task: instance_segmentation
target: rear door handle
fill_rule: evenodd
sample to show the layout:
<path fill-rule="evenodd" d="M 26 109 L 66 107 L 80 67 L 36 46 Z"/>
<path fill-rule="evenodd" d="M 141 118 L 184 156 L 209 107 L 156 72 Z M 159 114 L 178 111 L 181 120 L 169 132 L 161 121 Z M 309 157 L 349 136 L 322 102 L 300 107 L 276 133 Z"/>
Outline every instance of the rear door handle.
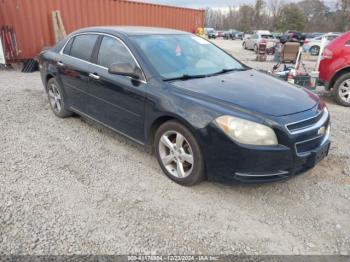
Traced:
<path fill-rule="evenodd" d="M 100 79 L 100 75 L 99 77 L 96 73 L 89 73 L 89 77 L 94 78 L 92 79 L 99 80 Z"/>
<path fill-rule="evenodd" d="M 59 62 L 58 60 L 57 65 L 63 67 L 64 65 L 65 64 L 60 61 Z"/>

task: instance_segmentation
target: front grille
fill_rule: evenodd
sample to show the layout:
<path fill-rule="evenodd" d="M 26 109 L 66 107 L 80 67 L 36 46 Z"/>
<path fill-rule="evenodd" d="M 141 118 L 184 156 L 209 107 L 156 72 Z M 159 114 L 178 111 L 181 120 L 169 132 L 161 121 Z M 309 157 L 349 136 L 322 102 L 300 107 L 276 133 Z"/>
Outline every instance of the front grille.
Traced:
<path fill-rule="evenodd" d="M 293 135 L 299 134 L 295 142 L 295 150 L 298 155 L 304 155 L 308 154 L 312 151 L 321 146 L 324 141 L 328 139 L 330 130 L 329 123 L 329 113 L 326 107 L 322 112 L 315 116 L 304 120 L 288 124 L 286 126 L 289 132 Z M 325 133 L 320 131 L 324 128 L 326 128 Z M 305 140 L 301 140 L 302 137 Z"/>
<path fill-rule="evenodd" d="M 286 125 L 287 129 L 291 132 L 293 132 L 307 128 L 312 126 L 318 122 L 322 117 L 324 113 L 321 113 L 316 116 L 302 121 L 293 123 Z"/>
<path fill-rule="evenodd" d="M 324 136 L 319 136 L 312 139 L 296 143 L 295 145 L 296 149 L 296 152 L 299 154 L 305 154 L 315 149 L 321 145 L 323 140 Z"/>

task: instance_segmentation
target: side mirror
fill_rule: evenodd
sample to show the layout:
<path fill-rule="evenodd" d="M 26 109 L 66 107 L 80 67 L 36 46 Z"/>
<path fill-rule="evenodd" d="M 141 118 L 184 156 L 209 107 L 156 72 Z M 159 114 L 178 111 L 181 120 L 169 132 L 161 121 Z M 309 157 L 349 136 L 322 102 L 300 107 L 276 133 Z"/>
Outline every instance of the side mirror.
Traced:
<path fill-rule="evenodd" d="M 113 64 L 109 67 L 108 71 L 110 74 L 114 74 L 118 75 L 127 76 L 138 80 L 142 78 L 142 74 L 141 69 L 136 66 L 133 66 L 129 63 L 115 63 L 117 64 Z"/>

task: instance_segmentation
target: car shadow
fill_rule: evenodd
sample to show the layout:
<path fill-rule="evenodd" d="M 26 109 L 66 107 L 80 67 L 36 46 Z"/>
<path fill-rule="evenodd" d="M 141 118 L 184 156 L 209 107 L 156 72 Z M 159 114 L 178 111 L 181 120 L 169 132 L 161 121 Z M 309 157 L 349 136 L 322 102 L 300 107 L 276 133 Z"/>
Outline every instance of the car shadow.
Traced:
<path fill-rule="evenodd" d="M 169 178 L 169 188 L 171 188 L 173 183 L 173 186 L 181 188 L 186 191 L 188 190 L 196 192 L 205 192 L 205 191 L 213 193 L 221 192 L 225 192 L 229 194 L 230 191 L 238 192 L 243 195 L 248 194 L 273 190 L 275 188 L 281 187 L 285 187 L 289 182 L 294 180 L 298 177 L 304 174 L 300 174 L 280 181 L 260 183 L 245 183 L 233 180 L 233 181 L 224 182 L 210 181 L 206 180 L 194 186 L 190 187 L 185 187 L 178 185 L 173 182 Z M 147 154 L 148 157 L 152 157 L 154 160 L 154 164 L 151 168 L 157 173 L 165 177 L 162 171 L 158 165 L 157 160 L 155 156 L 150 150 L 143 146 L 125 137 L 121 134 L 119 134 L 96 122 L 87 118 L 76 115 L 74 115 L 73 118 L 82 122 L 87 125 L 96 130 L 100 133 L 107 136 L 112 139 L 117 141 L 121 146 L 131 147 L 136 150 L 143 154 Z"/>

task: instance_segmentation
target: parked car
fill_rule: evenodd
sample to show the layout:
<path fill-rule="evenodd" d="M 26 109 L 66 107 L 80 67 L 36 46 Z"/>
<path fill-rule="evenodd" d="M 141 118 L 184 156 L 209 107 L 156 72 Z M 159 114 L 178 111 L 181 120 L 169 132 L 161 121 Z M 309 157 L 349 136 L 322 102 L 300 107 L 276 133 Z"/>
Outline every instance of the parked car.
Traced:
<path fill-rule="evenodd" d="M 217 33 L 215 29 L 213 28 L 204 28 L 204 33 L 209 39 L 213 38 L 214 40 L 217 36 Z"/>
<path fill-rule="evenodd" d="M 311 39 L 305 39 L 303 47 L 304 51 L 304 52 L 308 52 L 312 55 L 315 56 L 319 55 L 319 54 L 321 47 L 321 42 L 323 37 L 325 37 L 326 41 L 326 44 L 338 37 L 341 34 L 337 33 L 328 33 Z"/>
<path fill-rule="evenodd" d="M 277 42 L 280 42 L 268 31 L 264 31 L 260 30 L 262 31 L 255 31 L 257 32 L 250 37 L 247 37 L 242 44 L 245 49 L 253 50 L 257 51 L 258 44 L 263 40 L 263 39 L 267 41 L 267 46 L 270 47 L 274 46 Z"/>
<path fill-rule="evenodd" d="M 218 35 L 217 31 L 213 30 L 208 30 L 207 33 L 207 37 L 210 39 L 215 39 L 219 36 Z"/>
<path fill-rule="evenodd" d="M 213 28 L 205 27 L 204 30 L 204 34 L 207 35 L 209 31 L 215 31 L 215 29 Z"/>
<path fill-rule="evenodd" d="M 282 36 L 284 34 L 277 32 L 272 32 L 272 34 L 275 38 L 279 40 Z"/>
<path fill-rule="evenodd" d="M 223 31 L 217 31 L 217 37 L 219 37 L 224 38 L 225 34 L 225 32 Z"/>
<path fill-rule="evenodd" d="M 251 36 L 257 31 L 246 31 L 248 32 L 244 32 L 243 37 L 243 38 L 242 41 L 243 39 L 242 46 L 244 44 L 246 40 L 251 38 Z"/>
<path fill-rule="evenodd" d="M 322 54 L 322 59 L 320 63 L 319 69 L 320 75 L 320 80 L 325 83 L 326 89 L 334 91 L 335 97 L 337 102 L 341 105 L 350 107 L 350 31 L 332 41 L 324 50 Z"/>
<path fill-rule="evenodd" d="M 238 39 L 242 39 L 243 37 L 243 32 L 237 31 L 232 29 L 227 31 L 226 31 L 224 36 L 225 37 L 223 38 L 228 40 L 229 39 L 233 40 Z"/>
<path fill-rule="evenodd" d="M 229 39 L 234 40 L 236 36 L 237 30 L 233 29 L 229 29 L 231 30 L 226 31 L 224 35 L 224 39 L 228 40 Z"/>
<path fill-rule="evenodd" d="M 298 31 L 294 30 L 288 30 L 279 38 L 281 39 L 279 39 L 282 44 L 286 42 L 299 42 L 301 46 L 302 45 L 304 44 L 305 36 L 306 35 Z"/>
<path fill-rule="evenodd" d="M 233 30 L 229 30 L 224 32 L 224 37 L 223 38 L 227 40 L 229 39 L 233 39 L 233 35 L 234 31 Z"/>
<path fill-rule="evenodd" d="M 311 39 L 325 34 L 326 33 L 315 32 L 311 32 L 313 33 L 305 33 L 305 40 Z"/>
<path fill-rule="evenodd" d="M 329 137 L 329 125 L 330 117 L 324 102 L 316 95 L 308 91 L 249 68 L 224 51 L 204 39 L 189 33 L 170 29 L 135 27 L 99 27 L 82 29 L 72 33 L 54 47 L 44 51 L 39 56 L 40 72 L 52 111 L 57 117 L 64 118 L 70 116 L 74 113 L 93 120 L 113 130 L 154 151 L 161 168 L 170 179 L 182 185 L 192 185 L 206 179 L 220 181 L 264 182 L 285 179 L 305 171 L 313 167 L 328 154 L 330 144 Z"/>
<path fill-rule="evenodd" d="M 243 38 L 244 32 L 237 31 L 234 35 L 234 40 L 237 39 L 243 40 Z"/>

